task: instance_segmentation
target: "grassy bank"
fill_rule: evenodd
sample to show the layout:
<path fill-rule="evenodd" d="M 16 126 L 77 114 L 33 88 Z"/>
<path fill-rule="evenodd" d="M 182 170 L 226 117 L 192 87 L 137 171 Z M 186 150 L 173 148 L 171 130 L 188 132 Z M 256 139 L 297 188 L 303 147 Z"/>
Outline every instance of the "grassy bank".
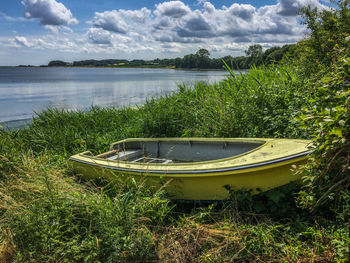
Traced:
<path fill-rule="evenodd" d="M 182 85 L 177 92 L 162 98 L 151 100 L 139 108 L 109 109 L 93 108 L 84 112 L 69 112 L 51 109 L 40 113 L 26 129 L 11 132 L 0 130 L 0 166 L 0 261 L 9 262 L 228 262 L 233 260 L 239 262 L 312 262 L 346 262 L 348 254 L 349 236 L 345 219 L 335 216 L 322 216 L 297 208 L 294 198 L 299 186 L 288 186 L 254 198 L 248 195 L 238 195 L 223 203 L 206 205 L 176 203 L 170 202 L 162 191 L 152 194 L 141 185 L 131 182 L 120 182 L 113 186 L 101 181 L 84 181 L 73 174 L 67 159 L 73 153 L 89 150 L 98 153 L 105 151 L 116 140 L 132 137 L 171 137 L 180 136 L 225 137 L 308 137 L 308 132 L 298 126 L 297 116 L 308 102 L 304 91 L 308 83 L 297 66 L 286 65 L 254 68 L 247 74 L 235 75 L 229 72 L 226 80 L 216 84 L 197 83 L 191 87 Z"/>
<path fill-rule="evenodd" d="M 1 226 L 2 240 L 0 252 L 2 262 L 189 262 L 229 262 L 233 260 L 239 262 L 345 262 L 345 249 L 348 234 L 340 225 L 334 226 L 327 225 L 316 219 L 308 220 L 298 217 L 285 217 L 279 220 L 271 218 L 265 214 L 237 211 L 233 201 L 217 206 L 198 207 L 180 204 L 175 205 L 170 203 L 161 192 L 151 196 L 141 185 L 130 185 L 122 184 L 112 187 L 80 182 L 67 175 L 65 171 L 50 163 L 48 158 L 41 156 L 35 158 L 26 156 L 13 175 L 6 176 L 6 184 L 1 184 L 2 212 Z"/>

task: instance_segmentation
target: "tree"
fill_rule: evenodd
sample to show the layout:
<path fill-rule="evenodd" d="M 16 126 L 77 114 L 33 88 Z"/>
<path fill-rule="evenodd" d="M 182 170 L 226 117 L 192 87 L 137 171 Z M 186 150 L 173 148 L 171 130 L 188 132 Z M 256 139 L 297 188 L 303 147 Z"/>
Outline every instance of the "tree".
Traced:
<path fill-rule="evenodd" d="M 249 46 L 248 50 L 245 51 L 246 55 L 249 57 L 257 57 L 262 54 L 262 46 L 258 44 L 254 45 Z"/>
<path fill-rule="evenodd" d="M 262 59 L 263 52 L 262 50 L 262 46 L 258 44 L 254 45 L 249 46 L 248 50 L 245 51 L 245 52 L 248 57 L 248 64 L 251 65 L 258 65 L 261 63 Z"/>
<path fill-rule="evenodd" d="M 175 60 L 175 67 L 178 68 L 182 68 L 183 66 L 182 65 L 183 63 L 182 62 L 183 60 L 179 57 L 178 56 Z"/>
<path fill-rule="evenodd" d="M 209 58 L 210 54 L 208 50 L 204 49 L 201 49 L 197 51 L 195 55 L 196 57 L 196 68 L 211 68 L 211 59 Z"/>
<path fill-rule="evenodd" d="M 298 43 L 298 55 L 301 61 L 301 64 L 305 65 L 305 72 L 309 74 L 320 71 L 323 67 L 328 67 L 337 62 L 337 58 L 350 53 L 349 42 L 350 44 L 350 0 L 339 1 L 335 1 L 338 6 L 333 9 L 326 9 L 319 12 L 316 7 L 312 10 L 310 6 L 302 9 L 301 14 L 303 18 L 303 22 L 309 30 L 310 34 L 305 40 Z"/>
<path fill-rule="evenodd" d="M 68 64 L 69 63 L 59 60 L 53 60 L 55 61 L 50 61 L 48 64 L 49 67 L 56 67 L 67 66 Z"/>
<path fill-rule="evenodd" d="M 195 68 L 196 66 L 196 62 L 197 58 L 196 55 L 192 54 L 191 54 L 184 56 L 182 66 L 184 68 Z"/>
<path fill-rule="evenodd" d="M 196 54 L 198 56 L 201 58 L 205 58 L 205 57 L 209 58 L 210 54 L 210 52 L 206 49 L 201 49 L 197 51 Z"/>

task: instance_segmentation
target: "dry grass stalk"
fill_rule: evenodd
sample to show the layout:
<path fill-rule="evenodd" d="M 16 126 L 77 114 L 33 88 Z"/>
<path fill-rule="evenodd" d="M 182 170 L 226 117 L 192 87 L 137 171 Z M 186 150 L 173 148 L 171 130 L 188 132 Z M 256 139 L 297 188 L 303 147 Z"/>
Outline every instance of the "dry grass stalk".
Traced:
<path fill-rule="evenodd" d="M 13 242 L 12 237 L 10 230 L 6 229 L 3 233 L 4 238 L 0 244 L 0 262 L 4 263 L 8 263 L 12 262 L 12 261 L 16 248 Z"/>
<path fill-rule="evenodd" d="M 156 251 L 159 261 L 165 263 L 172 262 L 176 263 L 195 262 L 201 262 L 219 257 L 229 250 L 234 250 L 240 253 L 245 248 L 240 237 L 237 232 L 226 229 L 221 229 L 222 226 L 217 224 L 209 225 L 201 225 L 189 219 L 182 227 L 175 227 L 167 228 L 166 232 L 156 243 Z M 236 257 L 234 254 L 232 259 Z"/>

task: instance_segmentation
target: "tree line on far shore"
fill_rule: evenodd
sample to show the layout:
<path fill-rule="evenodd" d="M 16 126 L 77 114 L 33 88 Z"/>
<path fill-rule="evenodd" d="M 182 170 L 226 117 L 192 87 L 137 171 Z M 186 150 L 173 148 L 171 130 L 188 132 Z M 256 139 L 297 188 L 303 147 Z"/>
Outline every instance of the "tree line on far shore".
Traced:
<path fill-rule="evenodd" d="M 194 69 L 222 69 L 225 63 L 233 69 L 248 69 L 253 65 L 258 66 L 264 64 L 266 65 L 280 61 L 286 53 L 291 51 L 295 48 L 295 44 L 289 45 L 285 45 L 281 47 L 273 47 L 264 51 L 261 45 L 257 44 L 255 45 L 251 45 L 245 52 L 246 55 L 237 57 L 227 56 L 219 58 L 210 58 L 210 52 L 206 49 L 200 49 L 194 54 L 190 54 L 186 55 L 182 58 L 167 59 L 141 60 L 112 59 L 96 60 L 92 59 L 88 60 L 75 61 L 72 63 L 66 62 L 59 60 L 53 60 L 48 63 L 48 67 L 57 67 L 59 66 L 66 67 L 142 67 L 165 68 L 163 67 Z"/>

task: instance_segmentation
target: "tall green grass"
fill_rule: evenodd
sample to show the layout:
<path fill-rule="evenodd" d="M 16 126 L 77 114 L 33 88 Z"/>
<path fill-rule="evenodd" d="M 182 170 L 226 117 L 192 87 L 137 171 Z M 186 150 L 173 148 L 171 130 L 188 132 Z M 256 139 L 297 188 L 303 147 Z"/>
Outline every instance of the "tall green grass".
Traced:
<path fill-rule="evenodd" d="M 296 127 L 295 116 L 299 113 L 301 106 L 306 104 L 304 90 L 305 84 L 304 80 L 298 77 L 298 68 L 285 65 L 258 68 L 252 68 L 248 74 L 235 75 L 232 71 L 225 81 L 211 85 L 204 83 L 197 83 L 193 86 L 180 85 L 178 92 L 172 95 L 148 101 L 141 110 L 143 118 L 141 130 L 148 136 L 192 136 L 215 137 L 285 137 L 289 138 L 305 136 L 301 130 Z"/>

